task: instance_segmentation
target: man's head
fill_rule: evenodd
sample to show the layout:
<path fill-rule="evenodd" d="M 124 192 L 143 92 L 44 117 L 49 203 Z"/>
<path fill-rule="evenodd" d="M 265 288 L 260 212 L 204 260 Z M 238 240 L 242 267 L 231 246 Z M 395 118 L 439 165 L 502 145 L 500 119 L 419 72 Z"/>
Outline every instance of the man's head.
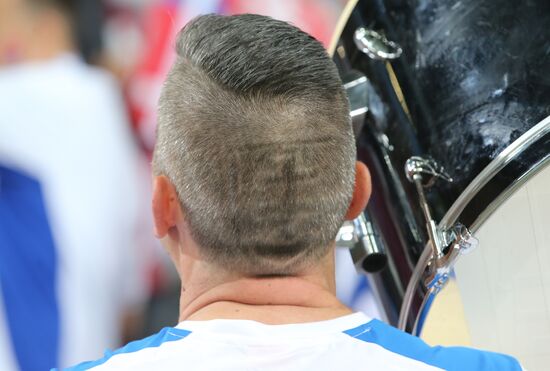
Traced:
<path fill-rule="evenodd" d="M 66 51 L 73 47 L 73 33 L 72 16 L 74 12 L 75 0 L 0 0 L 0 65 L 16 63 L 28 60 L 49 58 L 59 51 Z"/>
<path fill-rule="evenodd" d="M 247 275 L 291 275 L 317 262 L 330 251 L 337 231 L 349 210 L 354 187 L 355 147 L 349 115 L 348 102 L 336 69 L 321 44 L 310 36 L 289 24 L 259 15 L 218 16 L 206 15 L 195 19 L 182 30 L 177 41 L 178 58 L 167 78 L 159 103 L 158 130 L 153 164 L 157 181 L 153 203 L 158 236 L 175 239 L 173 228 L 179 228 L 172 211 L 166 212 L 166 189 L 174 187 L 184 221 L 204 260 L 228 270 Z"/>

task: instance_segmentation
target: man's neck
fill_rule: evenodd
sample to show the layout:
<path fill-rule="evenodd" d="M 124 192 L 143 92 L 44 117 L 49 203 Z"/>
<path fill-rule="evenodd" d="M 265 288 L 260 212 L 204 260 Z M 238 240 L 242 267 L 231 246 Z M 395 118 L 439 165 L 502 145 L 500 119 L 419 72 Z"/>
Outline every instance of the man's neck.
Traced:
<path fill-rule="evenodd" d="M 310 322 L 325 320 L 342 316 L 353 312 L 339 301 L 331 288 L 321 281 L 316 282 L 309 277 L 269 277 L 267 278 L 244 278 L 224 283 L 197 295 L 191 292 L 182 291 L 180 306 L 180 320 L 241 319 L 247 319 L 269 324 L 280 324 Z"/>
<path fill-rule="evenodd" d="M 335 318 L 350 313 L 350 309 L 346 307 L 336 298 L 334 245 L 330 248 L 326 255 L 319 260 L 304 266 L 293 274 L 285 276 L 253 276 L 241 274 L 201 258 L 199 247 L 190 236 L 183 235 L 176 243 L 168 244 L 168 249 L 175 263 L 182 281 L 182 288 L 180 300 L 180 320 L 239 319 L 247 319 L 272 324 L 311 322 Z"/>

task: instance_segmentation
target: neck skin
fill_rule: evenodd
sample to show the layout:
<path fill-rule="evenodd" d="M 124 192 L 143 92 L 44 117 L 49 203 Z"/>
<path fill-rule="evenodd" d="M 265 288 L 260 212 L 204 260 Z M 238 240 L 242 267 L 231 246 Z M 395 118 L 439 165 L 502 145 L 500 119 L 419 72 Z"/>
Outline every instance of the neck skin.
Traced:
<path fill-rule="evenodd" d="M 334 266 L 334 252 L 331 248 L 329 253 L 317 264 L 294 276 L 274 277 L 246 277 L 228 273 L 201 260 L 190 264 L 188 259 L 194 259 L 188 255 L 183 258 L 187 261 L 179 266 L 185 270 L 180 301 L 180 320 L 247 319 L 269 324 L 299 323 L 326 320 L 342 316 L 353 312 L 339 302 L 335 295 Z M 186 270 L 190 265 L 195 266 L 190 270 Z"/>

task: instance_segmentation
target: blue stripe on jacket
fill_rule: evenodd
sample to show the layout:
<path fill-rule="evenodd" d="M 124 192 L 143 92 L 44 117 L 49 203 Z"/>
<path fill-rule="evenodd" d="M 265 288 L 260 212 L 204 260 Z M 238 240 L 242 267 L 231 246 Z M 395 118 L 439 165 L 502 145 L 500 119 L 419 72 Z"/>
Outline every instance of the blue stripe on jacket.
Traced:
<path fill-rule="evenodd" d="M 343 332 L 359 340 L 379 345 L 389 351 L 437 367 L 450 371 L 482 371 L 522 371 L 521 367 L 517 360 L 512 357 L 506 355 L 463 347 L 443 347 L 439 346 L 431 347 L 419 338 L 403 332 L 378 320 L 373 320 L 365 324 Z"/>
<path fill-rule="evenodd" d="M 117 355 L 136 352 L 147 348 L 158 347 L 164 343 L 174 341 L 181 340 L 191 333 L 190 331 L 168 327 L 163 329 L 158 333 L 141 340 L 134 341 L 115 351 L 106 351 L 105 356 L 99 360 L 86 362 L 80 364 L 66 369 L 66 371 L 85 371 L 101 365 L 107 362 L 113 357 Z"/>
<path fill-rule="evenodd" d="M 59 311 L 56 294 L 56 251 L 52 234 L 46 211 L 43 193 L 39 182 L 31 177 L 12 169 L 0 165 L 0 286 L 4 304 L 7 323 L 16 359 L 22 371 L 40 371 L 57 366 L 59 349 Z"/>

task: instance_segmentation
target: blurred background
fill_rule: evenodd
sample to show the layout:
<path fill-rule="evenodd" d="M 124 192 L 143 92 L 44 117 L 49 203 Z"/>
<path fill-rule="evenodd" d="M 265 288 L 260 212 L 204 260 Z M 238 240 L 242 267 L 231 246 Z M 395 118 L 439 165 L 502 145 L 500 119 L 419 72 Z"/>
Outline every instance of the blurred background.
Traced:
<path fill-rule="evenodd" d="M 174 59 L 173 47 L 176 34 L 186 22 L 198 14 L 213 13 L 259 13 L 288 21 L 310 33 L 327 47 L 346 0 L 335 0 L 0 0 L 0 370 L 44 370 L 53 367 L 65 367 L 82 361 L 101 357 L 106 348 L 114 349 L 131 340 L 143 337 L 177 323 L 179 288 L 178 278 L 153 235 L 149 209 L 150 197 L 150 157 L 154 142 L 156 104 L 163 79 Z M 366 280 L 356 274 L 347 251 L 338 252 L 338 295 L 349 305 L 376 316 Z"/>

